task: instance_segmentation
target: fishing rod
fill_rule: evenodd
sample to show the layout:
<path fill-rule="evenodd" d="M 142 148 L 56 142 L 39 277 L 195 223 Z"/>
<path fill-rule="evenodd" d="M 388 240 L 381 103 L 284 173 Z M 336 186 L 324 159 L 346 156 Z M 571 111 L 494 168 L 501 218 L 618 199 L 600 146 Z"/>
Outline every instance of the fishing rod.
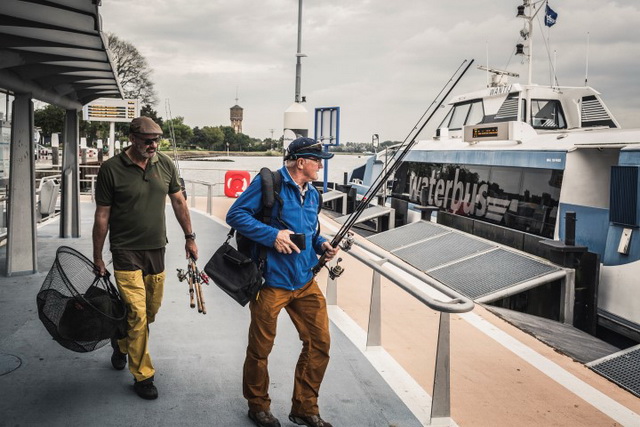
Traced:
<path fill-rule="evenodd" d="M 475 60 L 471 59 L 470 61 L 464 60 L 456 70 L 437 95 L 411 130 L 394 155 L 391 164 L 385 173 L 378 176 L 365 194 L 360 202 L 354 211 L 345 222 L 336 234 L 330 243 L 334 248 L 340 245 L 342 249 L 346 251 L 350 249 L 353 242 L 353 235 L 349 231 L 356 222 L 359 217 L 367 207 L 372 197 L 378 193 L 383 185 L 386 185 L 390 176 L 394 174 L 403 160 L 417 141 L 418 136 L 430 121 L 440 107 L 468 70 Z M 314 276 L 328 263 L 326 252 L 320 258 L 318 262 L 312 269 Z M 343 268 L 338 264 L 331 268 L 328 268 L 330 278 L 334 279 L 342 274 Z M 435 105 L 440 96 L 440 99 L 437 104 L 428 117 L 418 129 L 419 124 L 427 114 L 433 105 Z M 441 98 L 440 95 L 446 90 L 446 92 Z M 338 263 L 342 260 L 339 257 Z M 468 61 L 468 65 L 464 66 Z"/>
<path fill-rule="evenodd" d="M 175 136 L 175 131 L 174 126 L 169 99 L 167 97 L 165 100 L 165 112 L 168 118 L 168 125 L 170 137 L 172 141 L 174 158 L 174 164 L 178 172 L 178 178 L 184 198 L 187 199 L 187 195 L 185 183 L 182 177 L 180 170 L 178 159 L 177 146 L 177 142 Z"/>
<path fill-rule="evenodd" d="M 201 287 L 202 283 L 209 285 L 209 278 L 207 274 L 199 270 L 194 259 L 190 257 L 188 261 L 187 270 L 177 269 L 177 275 L 180 282 L 187 281 L 189 289 L 190 308 L 195 308 L 197 305 L 198 313 L 206 314 L 206 308 L 204 298 Z"/>

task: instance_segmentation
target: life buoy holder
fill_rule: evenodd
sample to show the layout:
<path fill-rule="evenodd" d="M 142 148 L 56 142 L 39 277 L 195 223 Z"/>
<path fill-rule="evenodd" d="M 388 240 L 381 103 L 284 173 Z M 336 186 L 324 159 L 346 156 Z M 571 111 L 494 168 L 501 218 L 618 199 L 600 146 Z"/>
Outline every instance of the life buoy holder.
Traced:
<path fill-rule="evenodd" d="M 227 171 L 225 174 L 225 181 L 224 190 L 225 196 L 232 198 L 237 198 L 248 186 L 250 182 L 250 175 L 248 171 Z"/>

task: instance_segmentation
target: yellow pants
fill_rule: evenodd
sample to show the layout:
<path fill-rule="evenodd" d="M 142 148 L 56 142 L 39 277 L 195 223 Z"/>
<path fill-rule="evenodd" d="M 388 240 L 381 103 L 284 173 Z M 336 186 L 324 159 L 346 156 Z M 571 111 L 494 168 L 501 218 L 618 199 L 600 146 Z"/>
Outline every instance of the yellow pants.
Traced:
<path fill-rule="evenodd" d="M 120 271 L 116 270 L 114 274 L 119 291 L 128 308 L 128 326 L 127 337 L 118 341 L 118 345 L 122 353 L 128 354 L 129 369 L 137 382 L 153 377 L 155 372 L 148 349 L 149 334 L 148 325 L 152 323 L 161 305 L 165 278 L 165 272 L 157 274 L 143 276 L 141 270 L 131 271 Z"/>

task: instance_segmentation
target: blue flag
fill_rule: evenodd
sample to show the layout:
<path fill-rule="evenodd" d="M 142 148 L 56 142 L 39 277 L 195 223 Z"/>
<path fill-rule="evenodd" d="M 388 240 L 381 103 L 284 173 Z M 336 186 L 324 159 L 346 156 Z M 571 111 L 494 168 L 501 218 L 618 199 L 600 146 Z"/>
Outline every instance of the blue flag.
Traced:
<path fill-rule="evenodd" d="M 550 8 L 547 3 L 545 13 L 545 21 L 544 19 L 545 26 L 552 27 L 556 22 L 558 14 Z"/>

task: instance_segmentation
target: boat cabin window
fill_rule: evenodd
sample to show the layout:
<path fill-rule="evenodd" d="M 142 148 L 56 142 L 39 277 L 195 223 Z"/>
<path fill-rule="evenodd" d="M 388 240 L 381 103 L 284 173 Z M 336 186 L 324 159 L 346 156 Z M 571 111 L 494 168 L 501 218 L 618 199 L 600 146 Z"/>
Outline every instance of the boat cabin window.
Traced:
<path fill-rule="evenodd" d="M 596 96 L 584 96 L 581 101 L 581 123 L 582 127 L 592 127 L 605 126 L 611 128 L 617 128 L 616 124 L 600 101 Z"/>
<path fill-rule="evenodd" d="M 484 109 L 481 99 L 457 104 L 454 105 L 440 125 L 439 128 L 447 128 L 453 130 L 461 130 L 466 125 L 474 125 L 482 122 L 484 115 Z"/>
<path fill-rule="evenodd" d="M 486 117 L 484 123 L 502 122 L 509 121 L 521 121 L 521 118 L 518 117 L 518 105 L 519 93 L 510 93 L 507 97 L 495 115 Z M 522 107 L 521 111 L 525 112 L 525 100 L 522 100 Z"/>
<path fill-rule="evenodd" d="M 533 99 L 531 102 L 531 108 L 532 126 L 537 129 L 562 129 L 566 128 L 566 123 L 560 102 L 557 100 L 551 100 Z"/>

